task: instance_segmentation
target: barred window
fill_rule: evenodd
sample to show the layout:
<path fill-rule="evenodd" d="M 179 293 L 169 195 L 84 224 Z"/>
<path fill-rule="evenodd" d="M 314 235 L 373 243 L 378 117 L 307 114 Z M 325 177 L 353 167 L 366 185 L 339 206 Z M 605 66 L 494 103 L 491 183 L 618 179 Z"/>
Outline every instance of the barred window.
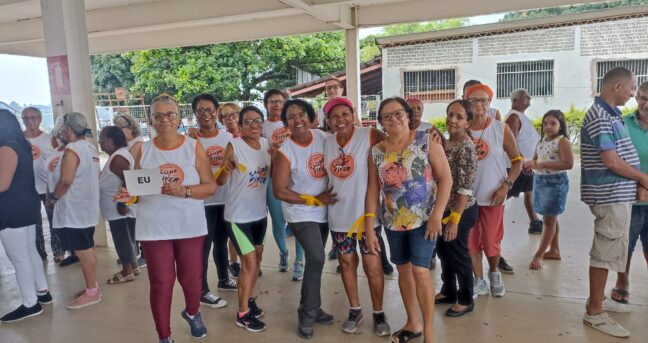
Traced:
<path fill-rule="evenodd" d="M 497 65 L 497 98 L 508 98 L 512 91 L 521 88 L 526 89 L 530 96 L 553 96 L 554 88 L 554 60 L 541 60 L 539 61 L 532 61 L 499 63 Z"/>
<path fill-rule="evenodd" d="M 403 93 L 405 97 L 415 97 L 425 101 L 443 101 L 456 99 L 456 73 L 455 69 L 444 69 L 441 70 L 405 71 L 403 76 L 404 82 L 404 88 Z"/>
<path fill-rule="evenodd" d="M 597 79 L 596 80 L 596 93 L 599 93 L 603 76 L 610 70 L 616 67 L 624 67 L 632 71 L 637 77 L 638 85 L 642 84 L 644 82 L 648 81 L 648 59 L 639 59 L 635 60 L 627 60 L 605 61 L 597 61 L 596 64 Z"/>

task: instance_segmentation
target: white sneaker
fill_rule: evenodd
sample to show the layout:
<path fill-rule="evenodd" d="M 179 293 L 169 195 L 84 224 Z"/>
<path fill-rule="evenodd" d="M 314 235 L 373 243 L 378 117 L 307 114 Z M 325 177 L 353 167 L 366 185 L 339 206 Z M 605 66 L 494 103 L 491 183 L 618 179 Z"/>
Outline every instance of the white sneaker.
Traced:
<path fill-rule="evenodd" d="M 613 319 L 608 314 L 604 312 L 598 315 L 589 315 L 585 312 L 583 320 L 584 324 L 611 336 L 624 338 L 630 336 L 630 332 L 624 328 Z"/>
<path fill-rule="evenodd" d="M 479 278 L 475 277 L 474 279 L 474 283 L 473 298 L 476 298 L 480 295 L 489 295 L 489 288 L 486 282 L 483 278 Z"/>
<path fill-rule="evenodd" d="M 498 272 L 489 272 L 488 275 L 490 283 L 490 294 L 496 297 L 501 297 L 505 295 L 505 288 L 502 279 L 501 272 L 497 271 Z"/>

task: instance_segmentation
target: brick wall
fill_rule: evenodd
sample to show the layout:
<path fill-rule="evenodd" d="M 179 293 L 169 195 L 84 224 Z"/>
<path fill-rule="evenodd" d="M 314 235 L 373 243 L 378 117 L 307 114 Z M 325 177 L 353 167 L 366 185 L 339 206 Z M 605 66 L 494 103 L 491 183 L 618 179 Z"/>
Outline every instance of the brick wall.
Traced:
<path fill-rule="evenodd" d="M 591 24 L 581 26 L 581 36 L 580 43 L 582 56 L 589 56 L 639 54 L 644 54 L 648 53 L 648 18 L 639 18 L 620 21 L 614 21 Z"/>
<path fill-rule="evenodd" d="M 422 66 L 472 63 L 473 48 L 472 47 L 472 39 L 463 40 L 440 42 L 385 48 L 385 60 L 386 67 L 411 67 Z"/>
<path fill-rule="evenodd" d="M 518 54 L 569 51 L 574 51 L 575 31 L 575 27 L 560 28 L 540 30 L 498 35 L 478 38 L 478 56 L 494 56 Z"/>

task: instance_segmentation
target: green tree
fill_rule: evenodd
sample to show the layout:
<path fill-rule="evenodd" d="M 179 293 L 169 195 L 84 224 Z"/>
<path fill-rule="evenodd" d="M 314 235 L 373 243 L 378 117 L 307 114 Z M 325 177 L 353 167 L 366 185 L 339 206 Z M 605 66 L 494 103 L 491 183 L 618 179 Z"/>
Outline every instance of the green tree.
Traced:
<path fill-rule="evenodd" d="M 550 8 L 546 8 L 511 12 L 506 14 L 501 21 L 505 21 L 529 19 L 558 15 L 588 11 L 608 9 L 612 8 L 644 5 L 648 4 L 648 0 L 619 0 L 617 1 L 612 1 L 596 3 L 591 3 L 565 6 Z"/>
<path fill-rule="evenodd" d="M 134 77 L 130 70 L 132 65 L 130 59 L 121 54 L 115 54 L 95 55 L 91 56 L 91 73 L 93 84 L 94 92 L 113 92 L 116 87 L 123 87 L 128 89 L 134 84 Z"/>

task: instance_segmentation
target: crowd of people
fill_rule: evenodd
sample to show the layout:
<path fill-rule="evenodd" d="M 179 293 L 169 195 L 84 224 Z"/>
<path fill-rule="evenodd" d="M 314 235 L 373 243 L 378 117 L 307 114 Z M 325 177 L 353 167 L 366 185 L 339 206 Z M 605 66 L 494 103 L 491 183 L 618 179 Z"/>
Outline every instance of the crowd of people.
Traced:
<path fill-rule="evenodd" d="M 134 281 L 146 266 L 150 290 L 150 306 L 160 343 L 172 342 L 170 325 L 173 288 L 177 277 L 186 303 L 181 315 L 194 338 L 206 337 L 208 331 L 199 311 L 200 304 L 217 309 L 228 304 L 209 288 L 207 273 L 211 255 L 217 271 L 217 290 L 238 292 L 235 325 L 253 333 L 265 330 L 264 312 L 254 297 L 263 258 L 268 217 L 279 252 L 278 271 L 288 272 L 290 259 L 285 237 L 286 228 L 296 237 L 292 281 L 301 281 L 296 333 L 305 340 L 313 337 L 315 324 L 333 325 L 335 317 L 322 308 L 321 278 L 327 254 L 325 247 L 330 236 L 329 258 L 336 259 L 350 308 L 340 330 L 355 334 L 364 318 L 359 292 L 358 266 L 362 263 L 370 295 L 374 333 L 400 343 L 422 336 L 425 342 L 435 342 L 433 320 L 435 304 L 448 304 L 445 315 L 457 318 L 473 311 L 478 295 L 504 296 L 506 291 L 501 272 L 514 272 L 502 255 L 506 198 L 523 195 L 530 223 L 529 233 L 542 235 L 536 252 L 530 258 L 529 269 L 542 270 L 544 259 L 560 260 L 558 216 L 565 211 L 569 182 L 567 171 L 573 168 L 574 156 L 564 114 L 556 109 L 543 115 L 540 134 L 525 113 L 532 99 L 524 88 L 511 93 L 511 111 L 503 117 L 491 107 L 493 89 L 474 79 L 466 83 L 462 99 L 452 101 L 446 108 L 446 135 L 422 120 L 425 105 L 420 99 L 386 98 L 380 104 L 376 118 L 382 129 L 363 127 L 352 103 L 343 96 L 343 85 L 338 79 L 326 81 L 327 102 L 320 112 L 302 99 L 289 99 L 283 91 L 274 89 L 264 94 L 265 113 L 254 105 L 241 108 L 233 103 L 222 104 L 210 94 L 197 95 L 190 104 L 199 126 L 186 136 L 177 132 L 181 121 L 178 102 L 165 93 L 150 102 L 149 120 L 157 136 L 144 142 L 137 120 L 123 113 L 98 134 L 99 146 L 109 156 L 102 168 L 97 148 L 89 140 L 92 131 L 82 113 L 69 113 L 58 118 L 51 136 L 40 130 L 41 113 L 35 107 L 23 110 L 24 133 L 15 115 L 0 109 L 0 239 L 15 269 L 23 304 L 0 319 L 7 323 L 42 314 L 42 306 L 53 301 L 41 263 L 46 259 L 40 211 L 42 202 L 46 209 L 55 261 L 63 266 L 79 261 L 85 286 L 66 307 L 72 311 L 102 302 L 93 235 L 101 213 L 108 222 L 121 268 L 105 282 L 111 285 Z M 590 260 L 590 291 L 583 322 L 611 336 L 626 337 L 631 334 L 608 315 L 607 311 L 628 312 L 630 259 L 639 237 L 648 263 L 648 82 L 636 87 L 636 77 L 626 68 L 614 68 L 603 77 L 600 94 L 586 114 L 581 133 L 582 198 L 596 218 Z M 397 330 L 392 330 L 383 307 L 385 274 L 392 274 L 395 263 L 406 322 Z M 163 182 L 159 194 L 135 196 L 129 194 L 124 173 L 139 169 L 159 169 Z M 437 254 L 440 261 L 443 286 L 436 295 L 430 270 Z M 618 108 L 636 95 L 638 111 L 623 118 Z M 618 273 L 617 283 L 608 299 L 604 290 L 609 269 Z M 483 267 L 484 255 L 489 269 L 485 277 Z"/>

